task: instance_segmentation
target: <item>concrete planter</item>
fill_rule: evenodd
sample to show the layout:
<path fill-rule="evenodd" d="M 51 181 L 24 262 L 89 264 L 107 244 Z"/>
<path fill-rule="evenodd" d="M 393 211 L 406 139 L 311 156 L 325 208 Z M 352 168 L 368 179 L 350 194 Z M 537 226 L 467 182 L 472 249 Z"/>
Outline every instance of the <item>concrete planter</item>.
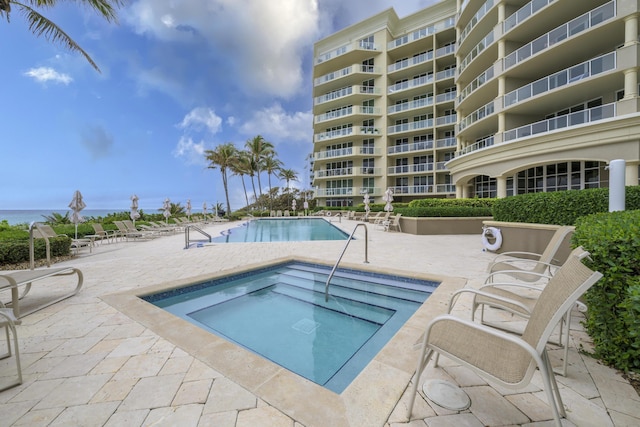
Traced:
<path fill-rule="evenodd" d="M 436 235 L 459 234 L 476 234 L 481 235 L 482 231 L 483 222 L 493 219 L 490 217 L 403 217 L 400 218 L 400 224 L 403 232 L 418 235 Z"/>

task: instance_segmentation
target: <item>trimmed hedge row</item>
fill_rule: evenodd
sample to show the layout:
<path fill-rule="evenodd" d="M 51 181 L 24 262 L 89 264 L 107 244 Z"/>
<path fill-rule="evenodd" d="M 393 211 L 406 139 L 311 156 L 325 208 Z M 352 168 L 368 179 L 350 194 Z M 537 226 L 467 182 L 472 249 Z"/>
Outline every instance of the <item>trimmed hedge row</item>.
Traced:
<path fill-rule="evenodd" d="M 449 207 L 453 206 L 464 207 L 491 208 L 498 199 L 492 198 L 477 198 L 455 199 L 444 199 L 431 198 L 427 199 L 422 199 L 414 200 L 409 203 L 409 207 Z"/>
<path fill-rule="evenodd" d="M 574 225 L 579 217 L 601 212 L 607 212 L 609 207 L 609 188 L 604 188 L 576 190 L 542 193 L 532 193 L 497 199 L 493 206 L 493 216 L 496 221 L 552 224 L 559 225 Z M 627 186 L 625 193 L 627 210 L 640 209 L 640 186 Z"/>
<path fill-rule="evenodd" d="M 21 240 L 12 239 L 8 240 L 0 240 L 0 265 L 5 264 L 15 264 L 29 261 L 29 240 Z M 55 238 L 50 238 L 50 253 L 51 257 L 70 255 L 71 239 L 67 237 L 57 237 Z M 34 239 L 34 256 L 36 260 L 46 258 L 46 247 L 44 239 Z"/>
<path fill-rule="evenodd" d="M 618 212 L 600 213 L 583 217 L 577 220 L 572 242 L 574 246 L 582 246 L 591 253 L 589 267 L 600 272 L 605 276 L 585 294 L 585 301 L 588 306 L 587 318 L 585 323 L 587 330 L 595 344 L 595 356 L 606 363 L 624 371 L 640 369 L 640 209 Z"/>
<path fill-rule="evenodd" d="M 416 207 L 398 208 L 393 211 L 399 213 L 406 217 L 492 217 L 492 209 L 488 207 L 452 206 L 435 206 L 431 207 Z"/>

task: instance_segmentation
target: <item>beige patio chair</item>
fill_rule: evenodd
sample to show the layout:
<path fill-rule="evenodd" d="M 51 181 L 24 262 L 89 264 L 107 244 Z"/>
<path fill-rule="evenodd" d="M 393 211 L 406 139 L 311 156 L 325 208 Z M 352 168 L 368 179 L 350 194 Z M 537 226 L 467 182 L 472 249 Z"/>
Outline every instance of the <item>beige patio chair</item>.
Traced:
<path fill-rule="evenodd" d="M 3 327 L 7 330 L 5 334 L 7 342 L 7 352 L 0 355 L 0 359 L 5 359 L 12 356 L 11 342 L 10 335 L 12 336 L 13 340 L 14 351 L 17 374 L 17 378 L 9 383 L 0 386 L 0 392 L 15 386 L 22 384 L 22 373 L 20 360 L 18 339 L 16 329 L 16 325 L 21 322 L 16 318 L 12 310 L 4 307 L 4 305 L 0 302 L 0 327 Z"/>
<path fill-rule="evenodd" d="M 385 213 L 384 211 L 379 211 L 373 216 L 369 216 L 368 221 L 370 223 L 374 224 L 379 220 L 382 218 Z M 388 212 L 387 213 L 388 215 Z"/>
<path fill-rule="evenodd" d="M 487 280 L 491 283 L 497 275 L 508 275 L 522 281 L 529 282 L 538 282 L 541 278 L 545 279 L 552 275 L 559 265 L 561 265 L 563 260 L 557 258 L 558 251 L 562 247 L 563 243 L 569 240 L 574 232 L 575 228 L 571 226 L 561 226 L 554 233 L 542 254 L 519 251 L 513 251 L 501 253 L 495 257 L 488 267 L 489 276 Z"/>
<path fill-rule="evenodd" d="M 102 241 L 106 239 L 108 243 L 112 241 L 116 241 L 119 236 L 119 232 L 115 230 L 105 230 L 102 224 L 98 223 L 93 223 L 92 226 L 94 230 L 94 235 L 97 241 L 98 237 Z"/>
<path fill-rule="evenodd" d="M 603 276 L 598 272 L 594 272 L 584 265 L 578 257 L 571 255 L 542 290 L 537 302 L 534 306 L 522 335 L 518 336 L 468 320 L 461 319 L 450 314 L 438 316 L 427 325 L 423 340 L 407 412 L 410 419 L 421 375 L 426 365 L 434 354 L 439 354 L 449 358 L 468 368 L 491 383 L 514 389 L 521 389 L 530 383 L 536 368 L 540 370 L 544 389 L 557 427 L 561 427 L 561 417 L 565 417 L 565 411 L 557 384 L 550 363 L 546 348 L 547 341 L 558 323 L 568 310 L 573 307 L 580 296 L 599 280 Z"/>
<path fill-rule="evenodd" d="M 387 230 L 395 229 L 400 232 L 402 232 L 400 224 L 400 218 L 403 214 L 399 213 L 394 216 L 392 221 L 390 221 L 387 227 Z"/>

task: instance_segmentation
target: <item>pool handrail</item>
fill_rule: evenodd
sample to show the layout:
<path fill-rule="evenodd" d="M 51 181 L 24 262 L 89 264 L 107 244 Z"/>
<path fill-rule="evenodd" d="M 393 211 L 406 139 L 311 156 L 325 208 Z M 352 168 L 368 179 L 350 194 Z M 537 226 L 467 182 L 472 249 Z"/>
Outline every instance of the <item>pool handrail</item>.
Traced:
<path fill-rule="evenodd" d="M 213 242 L 212 241 L 212 236 L 204 231 L 200 228 L 197 226 L 193 225 L 189 225 L 185 227 L 185 249 L 188 249 L 190 245 L 191 241 L 190 236 L 190 230 L 193 229 L 197 231 L 203 235 L 207 238 L 209 243 Z"/>
<path fill-rule="evenodd" d="M 326 282 L 325 287 L 325 302 L 328 302 L 328 298 L 329 296 L 328 291 L 330 282 L 340 262 L 346 251 L 349 244 L 353 239 L 355 233 L 359 226 L 363 226 L 365 231 L 365 257 L 364 264 L 368 263 L 368 229 L 366 223 L 358 223 L 354 228 L 346 242 L 346 243 L 341 253 L 331 271 Z"/>

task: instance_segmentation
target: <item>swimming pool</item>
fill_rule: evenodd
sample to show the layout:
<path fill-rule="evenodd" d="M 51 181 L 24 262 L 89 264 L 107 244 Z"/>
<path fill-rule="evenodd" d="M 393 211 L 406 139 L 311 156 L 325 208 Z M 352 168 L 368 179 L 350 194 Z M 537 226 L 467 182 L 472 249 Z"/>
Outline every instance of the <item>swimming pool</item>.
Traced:
<path fill-rule="evenodd" d="M 438 282 L 433 281 L 345 269 L 338 269 L 331 283 L 329 303 L 324 303 L 324 285 L 330 270 L 328 266 L 296 261 L 292 261 L 140 297 L 146 301 L 215 334 L 233 342 L 275 363 L 336 393 L 341 393 L 396 333 L 438 286 Z"/>
<path fill-rule="evenodd" d="M 349 235 L 329 222 L 321 218 L 306 218 L 292 217 L 290 218 L 266 218 L 249 221 L 240 226 L 222 231 L 221 235 L 212 239 L 212 243 L 266 242 L 299 241 L 334 240 L 346 240 Z"/>

